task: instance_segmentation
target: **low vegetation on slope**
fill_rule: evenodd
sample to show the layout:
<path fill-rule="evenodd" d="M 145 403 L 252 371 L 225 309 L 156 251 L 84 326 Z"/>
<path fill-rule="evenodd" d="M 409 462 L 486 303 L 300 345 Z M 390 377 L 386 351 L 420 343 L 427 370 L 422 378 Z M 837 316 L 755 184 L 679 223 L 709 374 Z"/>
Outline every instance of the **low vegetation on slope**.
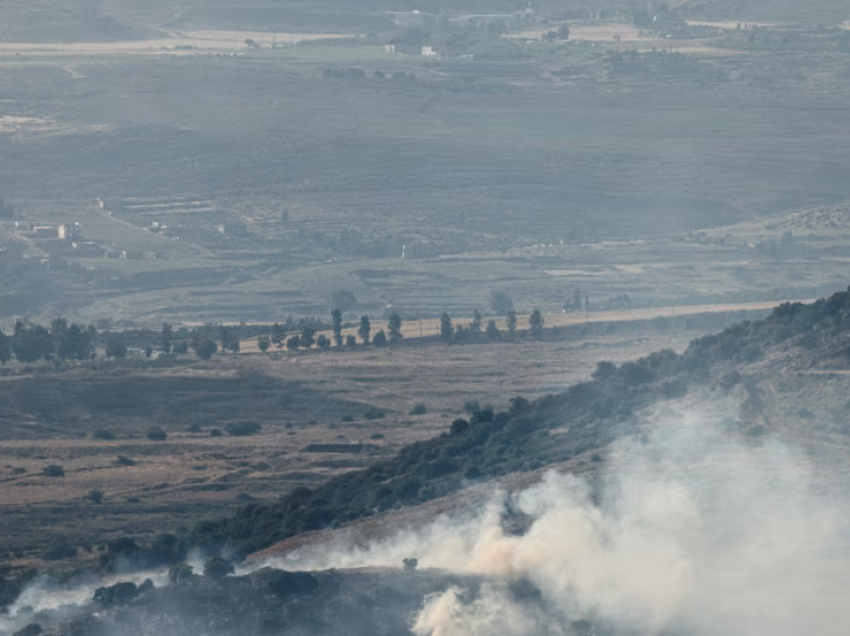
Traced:
<path fill-rule="evenodd" d="M 695 339 L 681 355 L 667 349 L 619 366 L 601 361 L 591 381 L 574 385 L 566 391 L 530 402 L 522 398 L 514 398 L 508 411 L 496 413 L 486 407 L 474 413 L 469 420 L 457 419 L 441 437 L 404 447 L 397 456 L 361 471 L 345 474 L 315 489 L 299 488 L 272 505 L 249 504 L 230 518 L 198 523 L 192 535 L 195 542 L 212 553 L 225 548 L 241 556 L 303 532 L 332 527 L 389 509 L 422 503 L 458 490 L 467 482 L 541 467 L 585 454 L 598 461 L 601 452 L 614 438 L 634 428 L 636 410 L 659 400 L 683 396 L 690 387 L 707 386 L 730 389 L 741 379 L 736 367 L 762 359 L 768 351 L 781 346 L 801 347 L 815 355 L 846 358 L 850 347 L 846 326 L 850 325 L 850 290 L 809 304 L 782 304 L 765 320 L 737 324 L 722 332 Z"/>

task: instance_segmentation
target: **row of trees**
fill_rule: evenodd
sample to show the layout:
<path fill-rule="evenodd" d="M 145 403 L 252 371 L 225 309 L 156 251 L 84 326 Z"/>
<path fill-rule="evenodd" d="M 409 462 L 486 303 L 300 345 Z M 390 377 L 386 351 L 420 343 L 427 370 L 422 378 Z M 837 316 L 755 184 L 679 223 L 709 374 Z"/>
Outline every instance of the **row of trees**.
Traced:
<path fill-rule="evenodd" d="M 354 348 L 357 344 L 357 336 L 363 346 L 369 345 L 382 346 L 396 342 L 404 337 L 401 330 L 402 320 L 399 314 L 395 312 L 388 315 L 386 329 L 379 330 L 373 337 L 371 319 L 366 315 L 361 316 L 356 338 L 353 334 L 342 335 L 342 312 L 336 308 L 332 312 L 332 340 L 323 334 L 316 335 L 316 329 L 312 326 L 303 326 L 299 333 L 286 337 L 286 330 L 278 323 L 273 326 L 271 336 L 263 335 L 258 336 L 257 341 L 258 348 L 265 353 L 274 343 L 279 351 L 285 346 L 288 350 L 311 349 L 314 345 L 323 350 L 329 349 L 334 344 L 338 347 Z M 453 324 L 451 317 L 445 311 L 440 318 L 440 339 L 448 343 L 464 343 L 484 340 L 498 341 L 503 339 L 502 333 L 498 328 L 495 319 L 488 320 L 486 327 L 482 328 L 483 318 L 480 312 L 476 310 L 469 325 Z M 528 319 L 530 331 L 534 338 L 542 337 L 545 321 L 540 311 L 535 308 Z M 512 306 L 508 306 L 506 319 L 509 339 L 515 339 L 517 330 L 517 315 Z"/>
<path fill-rule="evenodd" d="M 133 341 L 132 332 L 116 333 L 98 333 L 94 326 L 86 326 L 70 323 L 64 318 L 56 318 L 48 328 L 18 320 L 10 337 L 0 330 L 0 363 L 5 364 L 14 356 L 21 362 L 29 363 L 41 360 L 86 360 L 96 358 L 96 348 L 101 345 L 107 358 L 122 359 L 129 355 L 128 340 Z M 354 348 L 357 344 L 381 346 L 397 342 L 403 338 L 401 316 L 396 312 L 389 313 L 385 327 L 373 334 L 371 319 L 366 315 L 361 316 L 356 334 L 343 335 L 342 311 L 335 308 L 331 314 L 331 339 L 319 331 L 323 326 L 316 321 L 274 323 L 270 334 L 262 333 L 257 338 L 258 348 L 264 353 L 274 346 L 280 351 L 285 347 L 291 351 L 316 347 L 325 350 L 332 346 Z M 201 359 L 208 360 L 214 353 L 238 353 L 240 349 L 240 330 L 224 326 L 210 327 L 191 331 L 181 330 L 178 338 L 171 323 L 164 322 L 159 332 L 149 332 L 144 346 L 137 348 L 148 358 L 154 357 L 154 353 L 186 355 L 190 349 Z M 450 316 L 444 312 L 440 320 L 440 337 L 444 342 L 463 343 L 486 339 L 492 341 L 501 340 L 503 336 L 492 318 L 484 328 L 482 314 L 476 310 L 472 321 L 468 325 L 453 324 Z M 508 337 L 512 339 L 516 337 L 517 315 L 509 300 L 499 299 L 501 308 L 506 310 Z M 536 338 L 542 335 L 544 319 L 536 308 L 529 318 L 530 332 Z"/>
<path fill-rule="evenodd" d="M 482 315 L 476 309 L 472 320 L 467 326 L 459 325 L 453 325 L 451 317 L 445 311 L 440 317 L 440 339 L 448 343 L 462 343 L 479 340 L 483 337 L 490 341 L 498 341 L 502 339 L 502 333 L 498 328 L 494 319 L 489 319 L 482 335 Z M 536 307 L 528 318 L 530 330 L 533 337 L 538 338 L 542 336 L 545 321 L 540 311 Z M 516 338 L 517 322 L 517 313 L 512 307 L 507 310 L 506 317 L 506 326 L 510 340 Z"/>

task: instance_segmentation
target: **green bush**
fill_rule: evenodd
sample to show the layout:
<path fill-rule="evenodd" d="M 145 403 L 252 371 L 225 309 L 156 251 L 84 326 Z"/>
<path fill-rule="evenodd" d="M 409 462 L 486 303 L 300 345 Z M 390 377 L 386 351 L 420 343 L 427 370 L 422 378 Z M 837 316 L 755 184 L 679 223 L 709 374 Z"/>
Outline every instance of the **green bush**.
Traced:
<path fill-rule="evenodd" d="M 100 440 L 115 440 L 115 435 L 110 431 L 102 429 L 98 429 L 92 432 L 92 438 Z"/>
<path fill-rule="evenodd" d="M 372 406 L 364 413 L 364 417 L 369 420 L 381 419 L 385 417 L 385 413 L 377 407 Z"/>
<path fill-rule="evenodd" d="M 418 403 L 409 411 L 409 415 L 422 415 L 427 413 L 427 408 L 425 404 Z"/>

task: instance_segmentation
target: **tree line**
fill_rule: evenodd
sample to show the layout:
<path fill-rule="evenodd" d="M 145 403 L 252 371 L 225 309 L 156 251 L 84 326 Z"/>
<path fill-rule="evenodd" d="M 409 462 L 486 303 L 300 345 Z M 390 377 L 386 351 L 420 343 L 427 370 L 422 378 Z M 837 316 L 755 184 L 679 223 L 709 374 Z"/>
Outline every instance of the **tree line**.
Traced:
<path fill-rule="evenodd" d="M 403 321 L 398 312 L 390 312 L 386 318 L 386 325 L 374 332 L 371 318 L 364 313 L 356 325 L 356 334 L 343 334 L 343 317 L 341 308 L 334 308 L 331 313 L 329 325 L 314 318 L 291 319 L 264 326 L 245 326 L 207 325 L 189 330 L 184 327 L 176 330 L 169 322 L 163 322 L 160 330 L 99 331 L 95 326 L 72 323 L 61 317 L 54 319 L 48 327 L 25 320 L 17 320 L 10 336 L 0 329 L 0 364 L 5 364 L 13 358 L 26 364 L 41 360 L 80 361 L 95 359 L 100 351 L 105 358 L 122 359 L 133 356 L 147 359 L 188 354 L 191 350 L 199 359 L 208 360 L 215 354 L 240 353 L 242 340 L 255 334 L 258 349 L 264 353 L 272 349 L 294 351 L 311 349 L 328 350 L 333 346 L 350 349 L 360 346 L 381 347 L 399 342 L 405 337 L 402 331 Z M 511 340 L 517 339 L 518 318 L 512 303 L 504 294 L 496 293 L 491 306 L 506 317 L 506 333 L 499 329 L 495 319 L 489 319 L 486 324 L 480 311 L 476 310 L 468 324 L 455 324 L 447 311 L 440 316 L 439 339 L 449 344 L 464 344 L 476 342 Z M 545 321 L 541 313 L 536 307 L 528 318 L 529 333 L 535 338 L 542 337 Z M 331 337 L 323 334 L 330 328 Z"/>

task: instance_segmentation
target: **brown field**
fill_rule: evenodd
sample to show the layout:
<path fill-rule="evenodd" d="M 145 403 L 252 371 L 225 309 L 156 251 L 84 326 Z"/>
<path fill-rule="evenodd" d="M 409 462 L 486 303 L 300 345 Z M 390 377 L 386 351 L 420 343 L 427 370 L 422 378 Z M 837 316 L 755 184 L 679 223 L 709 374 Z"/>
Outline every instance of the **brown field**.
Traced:
<path fill-rule="evenodd" d="M 93 55 L 105 55 L 133 53 L 161 53 L 165 51 L 192 54 L 192 50 L 174 50 L 178 46 L 191 46 L 197 50 L 224 51 L 248 51 L 245 40 L 252 39 L 264 48 L 271 48 L 273 43 L 293 46 L 304 41 L 327 40 L 352 37 L 352 34 L 332 33 L 277 33 L 250 31 L 209 30 L 194 30 L 183 32 L 173 31 L 168 38 L 131 41 L 103 42 L 77 42 L 68 44 L 50 43 L 0 42 L 0 52 L 37 56 L 48 55 L 74 56 Z"/>

